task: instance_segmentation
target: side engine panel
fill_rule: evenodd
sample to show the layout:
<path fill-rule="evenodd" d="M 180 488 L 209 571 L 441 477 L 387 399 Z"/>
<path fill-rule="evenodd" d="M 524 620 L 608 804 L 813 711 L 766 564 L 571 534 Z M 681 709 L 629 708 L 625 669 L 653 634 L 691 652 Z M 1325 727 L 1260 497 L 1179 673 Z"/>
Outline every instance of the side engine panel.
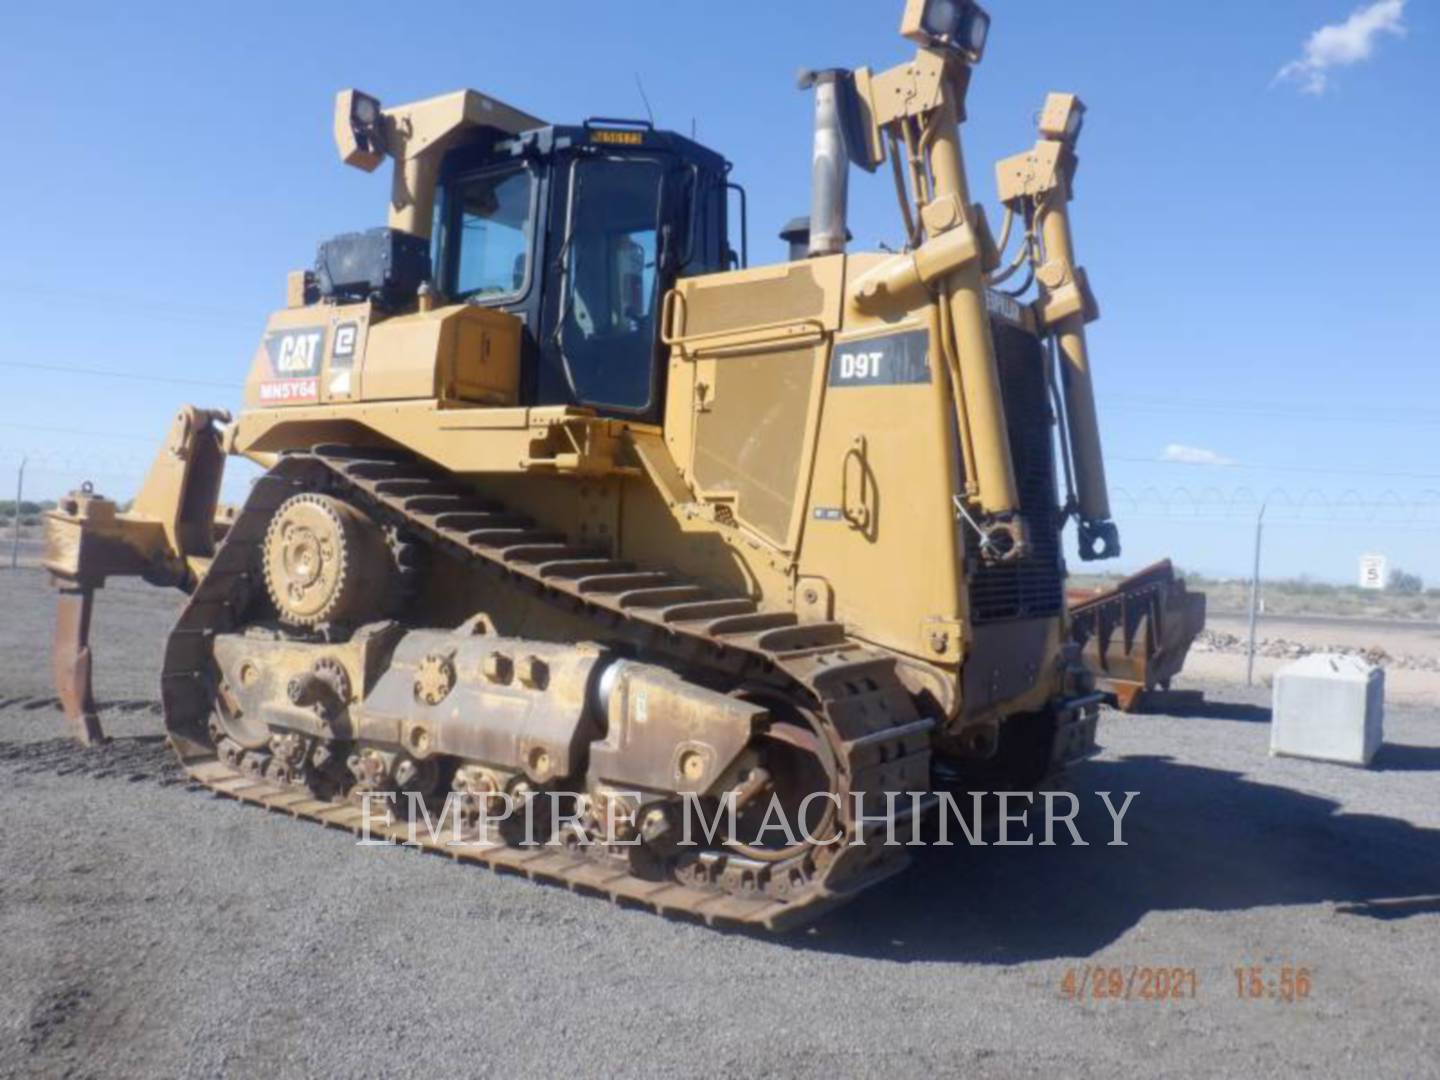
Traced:
<path fill-rule="evenodd" d="M 283 310 L 272 315 L 252 364 L 246 388 L 246 405 L 252 409 L 383 401 L 435 400 L 441 403 L 510 406 L 518 403 L 522 323 L 515 315 L 474 305 L 457 305 L 388 318 L 368 302 L 355 304 L 319 304 Z"/>

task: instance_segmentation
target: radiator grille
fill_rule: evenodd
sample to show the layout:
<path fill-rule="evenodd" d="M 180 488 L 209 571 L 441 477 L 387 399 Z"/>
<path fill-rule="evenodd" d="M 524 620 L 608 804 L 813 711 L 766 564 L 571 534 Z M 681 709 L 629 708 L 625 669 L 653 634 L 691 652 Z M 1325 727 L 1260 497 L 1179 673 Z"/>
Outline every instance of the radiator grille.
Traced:
<path fill-rule="evenodd" d="M 1064 564 L 1058 517 L 1051 404 L 1045 376 L 1045 353 L 1038 338 L 997 318 L 992 324 L 1021 513 L 1027 525 L 1032 546 L 1029 556 L 1014 563 L 990 564 L 980 561 L 978 539 L 971 528 L 965 526 L 971 621 L 975 624 L 1058 616 L 1064 605 Z"/>

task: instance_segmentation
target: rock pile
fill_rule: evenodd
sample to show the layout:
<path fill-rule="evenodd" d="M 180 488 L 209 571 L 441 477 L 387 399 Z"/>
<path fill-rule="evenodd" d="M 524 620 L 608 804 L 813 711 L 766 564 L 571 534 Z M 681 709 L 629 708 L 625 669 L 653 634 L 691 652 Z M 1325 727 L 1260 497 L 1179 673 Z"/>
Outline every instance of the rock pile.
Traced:
<path fill-rule="evenodd" d="M 1309 645 L 1281 638 L 1257 638 L 1256 656 L 1293 661 L 1317 653 L 1357 656 L 1371 665 L 1398 670 L 1409 670 L 1440 673 L 1440 657 L 1408 654 L 1395 656 L 1378 647 L 1360 648 L 1352 646 L 1323 646 Z M 1205 629 L 1197 638 L 1192 647 L 1194 651 L 1244 655 L 1247 650 L 1247 642 L 1237 635 Z"/>

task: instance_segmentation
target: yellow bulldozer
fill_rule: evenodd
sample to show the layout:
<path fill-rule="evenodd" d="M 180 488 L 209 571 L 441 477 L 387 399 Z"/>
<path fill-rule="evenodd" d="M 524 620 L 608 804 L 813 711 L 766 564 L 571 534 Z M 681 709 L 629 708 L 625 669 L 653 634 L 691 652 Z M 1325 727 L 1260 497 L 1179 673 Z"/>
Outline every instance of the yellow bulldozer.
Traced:
<path fill-rule="evenodd" d="M 1084 107 L 1073 94 L 1050 94 L 1039 115 L 1039 140 L 996 168 L 1004 225 L 995 231 L 972 196 L 960 142 L 968 86 L 985 50 L 991 17 L 971 0 L 908 0 L 900 30 L 917 51 L 892 70 L 828 69 L 801 78 L 815 102 L 812 204 L 783 263 L 749 266 L 743 196 L 723 155 L 644 121 L 551 124 L 474 90 L 392 107 L 353 89 L 337 96 L 334 135 L 343 163 L 368 171 L 393 163 L 387 225 L 325 241 L 311 270 L 295 271 L 252 359 L 240 414 L 183 408 L 130 510 L 82 488 L 48 516 L 48 566 L 61 590 L 55 654 L 60 695 L 80 737 L 101 737 L 90 688 L 89 622 L 94 592 L 109 576 L 135 575 L 189 594 L 165 649 L 161 692 L 168 737 L 190 777 L 227 796 L 318 822 L 396 837 L 415 824 L 394 798 L 455 807 L 456 836 L 472 837 L 503 810 L 537 810 L 492 843 L 421 842 L 465 859 L 708 923 L 784 929 L 804 922 L 905 866 L 893 823 L 929 812 L 941 791 L 1030 789 L 1094 751 L 1099 695 L 1067 626 L 1063 528 L 1074 519 L 1082 559 L 1116 556 L 1085 336 L 1098 308 L 1073 246 L 1070 211 Z M 847 190 L 854 168 L 894 182 L 905 243 L 899 252 L 848 251 Z M 241 455 L 264 470 L 239 509 L 217 507 L 225 458 Z M 682 819 L 692 806 L 717 825 L 696 841 Z M 759 828 L 778 806 L 799 830 Z"/>

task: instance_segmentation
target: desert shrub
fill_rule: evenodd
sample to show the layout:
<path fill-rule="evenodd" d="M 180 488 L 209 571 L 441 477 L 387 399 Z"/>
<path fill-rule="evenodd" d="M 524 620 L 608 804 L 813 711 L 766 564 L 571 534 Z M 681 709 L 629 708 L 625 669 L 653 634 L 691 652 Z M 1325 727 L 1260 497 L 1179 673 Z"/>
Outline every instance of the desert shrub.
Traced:
<path fill-rule="evenodd" d="M 1424 584 L 1422 578 L 1418 575 L 1410 573 L 1400 568 L 1396 568 L 1390 575 L 1389 582 L 1389 590 L 1398 594 L 1406 596 L 1418 596 L 1424 592 Z"/>

